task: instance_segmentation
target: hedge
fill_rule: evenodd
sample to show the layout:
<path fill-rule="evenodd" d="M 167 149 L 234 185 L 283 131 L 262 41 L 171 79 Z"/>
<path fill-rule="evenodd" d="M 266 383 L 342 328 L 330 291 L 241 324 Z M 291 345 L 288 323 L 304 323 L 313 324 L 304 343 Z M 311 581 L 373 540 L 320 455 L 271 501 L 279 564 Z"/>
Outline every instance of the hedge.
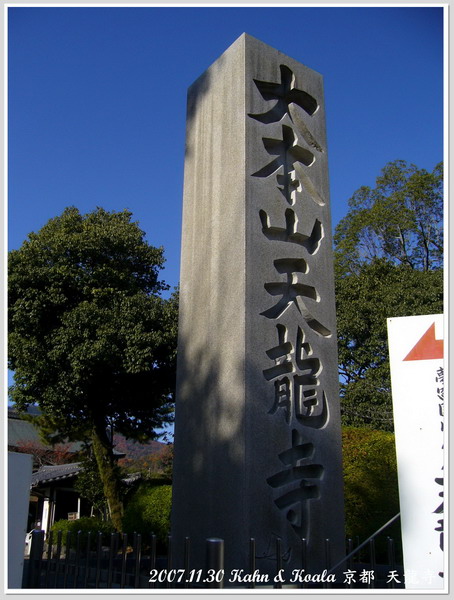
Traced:
<path fill-rule="evenodd" d="M 371 535 L 400 511 L 399 502 L 397 468 L 394 434 L 390 432 L 380 431 L 367 428 L 343 427 L 342 434 L 346 532 L 347 537 L 358 538 L 363 541 Z M 395 538 L 398 546 L 400 542 L 400 521 L 398 520 L 383 532 L 383 540 L 387 536 Z"/>
<path fill-rule="evenodd" d="M 152 533 L 156 534 L 158 542 L 162 545 L 166 545 L 167 537 L 170 533 L 170 520 L 172 489 L 172 485 L 157 485 L 150 482 L 144 482 L 137 489 L 128 499 L 123 518 L 123 528 L 125 532 L 130 533 L 136 532 L 148 537 Z"/>
<path fill-rule="evenodd" d="M 92 532 L 90 548 L 95 549 L 97 542 L 98 532 L 102 532 L 102 541 L 103 545 L 110 545 L 110 534 L 115 533 L 115 529 L 110 521 L 104 521 L 95 517 L 82 517 L 78 519 L 70 521 L 65 519 L 57 521 L 53 524 L 50 530 L 53 534 L 53 544 L 57 544 L 57 535 L 60 530 L 62 533 L 62 542 L 65 546 L 68 532 L 71 532 L 71 547 L 75 548 L 77 539 L 77 535 L 79 531 L 81 532 L 80 539 L 81 548 L 85 550 L 88 538 L 88 532 Z"/>

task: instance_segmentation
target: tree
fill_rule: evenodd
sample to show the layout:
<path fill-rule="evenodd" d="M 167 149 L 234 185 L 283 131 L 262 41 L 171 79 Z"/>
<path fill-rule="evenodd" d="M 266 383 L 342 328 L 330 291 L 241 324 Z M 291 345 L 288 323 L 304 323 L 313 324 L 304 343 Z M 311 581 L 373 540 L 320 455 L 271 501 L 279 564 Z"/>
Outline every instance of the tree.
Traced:
<path fill-rule="evenodd" d="M 50 465 L 60 465 L 70 463 L 74 460 L 74 454 L 70 452 L 68 444 L 56 444 L 52 447 L 46 446 L 38 441 L 28 440 L 18 440 L 13 450 L 16 452 L 28 454 L 33 456 L 33 466 L 37 468 Z"/>
<path fill-rule="evenodd" d="M 440 162 L 431 173 L 400 160 L 386 165 L 377 179 L 375 189 L 364 186 L 357 190 L 349 201 L 349 211 L 336 228 L 334 239 L 336 251 L 336 268 L 341 274 L 358 273 L 362 266 L 378 258 L 385 258 L 393 264 L 424 271 L 441 268 L 443 263 L 443 166 Z"/>
<path fill-rule="evenodd" d="M 172 443 L 168 443 L 163 449 L 160 454 L 161 454 L 160 458 L 161 462 L 160 465 L 163 473 L 172 481 L 173 473 L 174 447 Z"/>
<path fill-rule="evenodd" d="M 9 367 L 16 373 L 11 397 L 21 411 L 31 404 L 38 404 L 42 412 L 39 423 L 46 428 L 48 441 L 76 440 L 87 441 L 92 444 L 113 523 L 120 531 L 122 515 L 119 482 L 112 451 L 112 437 L 108 432 L 114 430 L 131 439 L 146 441 L 156 437 L 156 430 L 172 420 L 177 322 L 177 293 L 166 300 L 160 294 L 169 287 L 157 278 L 164 262 L 163 249 L 149 245 L 129 211 L 108 212 L 100 207 L 84 216 L 75 207 L 69 207 L 59 216 L 50 220 L 38 233 L 31 233 L 21 247 L 9 253 Z"/>
<path fill-rule="evenodd" d="M 81 497 L 89 501 L 96 516 L 102 519 L 105 517 L 107 506 L 102 484 L 96 459 L 90 449 L 88 448 L 81 461 L 81 469 L 78 474 L 74 484 L 74 489 L 79 493 Z"/>
<path fill-rule="evenodd" d="M 171 481 L 173 473 L 173 443 L 162 444 L 161 449 L 136 457 L 129 457 L 120 459 L 118 463 L 124 473 L 126 474 L 139 472 L 144 479 L 163 479 Z"/>
<path fill-rule="evenodd" d="M 439 313 L 443 311 L 443 260 L 442 165 L 437 165 L 432 174 L 401 161 L 395 161 L 384 168 L 374 189 L 364 187 L 357 191 L 349 202 L 350 210 L 335 231 L 335 265 L 341 407 L 344 424 L 361 425 L 388 430 L 393 430 L 392 407 L 386 318 Z"/>
<path fill-rule="evenodd" d="M 423 314 L 437 314 L 443 311 L 443 274 L 441 270 L 423 272 L 403 266 L 397 266 L 384 259 L 376 259 L 369 264 L 364 265 L 359 273 L 337 278 L 336 292 L 338 341 L 341 407 L 344 424 L 365 425 L 379 429 L 393 431 L 392 405 L 387 330 L 387 318 Z"/>

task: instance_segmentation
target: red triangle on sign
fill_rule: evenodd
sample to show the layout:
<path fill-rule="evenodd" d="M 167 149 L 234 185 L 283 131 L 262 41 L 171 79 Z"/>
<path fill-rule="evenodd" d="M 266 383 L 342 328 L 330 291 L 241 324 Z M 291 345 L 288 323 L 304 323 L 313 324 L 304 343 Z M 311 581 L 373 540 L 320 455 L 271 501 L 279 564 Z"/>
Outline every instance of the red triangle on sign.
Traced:
<path fill-rule="evenodd" d="M 403 360 L 406 361 L 435 359 L 443 358 L 443 339 L 439 340 L 435 339 L 435 323 L 433 323 Z"/>

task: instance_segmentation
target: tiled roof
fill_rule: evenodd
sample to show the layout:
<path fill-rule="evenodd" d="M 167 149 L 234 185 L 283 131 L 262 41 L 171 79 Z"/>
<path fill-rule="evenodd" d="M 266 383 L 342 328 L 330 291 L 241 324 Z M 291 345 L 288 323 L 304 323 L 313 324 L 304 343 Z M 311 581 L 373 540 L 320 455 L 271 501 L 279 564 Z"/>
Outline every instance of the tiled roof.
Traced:
<path fill-rule="evenodd" d="M 31 486 L 35 487 L 44 483 L 59 480 L 67 479 L 78 474 L 82 467 L 80 463 L 71 463 L 69 464 L 51 466 L 42 466 L 39 470 L 32 474 L 32 481 Z"/>
<path fill-rule="evenodd" d="M 22 415 L 15 409 L 9 406 L 8 411 L 8 445 L 15 447 L 20 446 L 23 444 L 32 443 L 43 447 L 44 448 L 52 448 L 48 446 L 41 441 L 38 429 L 33 423 L 24 419 Z M 71 453 L 79 452 L 82 448 L 82 442 L 69 442 L 64 444 Z M 39 415 L 41 411 L 36 407 L 29 407 L 27 412 L 32 415 Z"/>
<path fill-rule="evenodd" d="M 28 443 L 32 443 L 45 448 L 52 448 L 41 441 L 38 429 L 33 423 L 23 419 L 22 415 L 15 409 L 10 407 L 8 410 L 8 446 L 17 447 Z M 69 453 L 74 453 L 80 452 L 83 448 L 82 442 L 64 442 L 63 445 L 67 447 Z M 27 413 L 34 415 L 40 415 L 39 407 L 29 407 Z M 123 458 L 127 455 L 123 452 L 114 449 L 113 453 L 116 458 Z"/>
<path fill-rule="evenodd" d="M 45 483 L 68 479 L 78 474 L 82 468 L 81 463 L 72 463 L 68 464 L 51 466 L 42 466 L 39 470 L 32 474 L 32 479 L 31 488 L 36 487 Z M 142 478 L 140 473 L 134 473 L 121 480 L 128 485 Z"/>
<path fill-rule="evenodd" d="M 122 479 L 123 483 L 124 483 L 127 485 L 129 485 L 133 483 L 142 479 L 142 477 L 141 473 L 133 473 Z"/>
<path fill-rule="evenodd" d="M 42 445 L 37 428 L 31 423 L 22 419 L 16 415 L 12 415 L 9 410 L 8 417 L 8 445 L 12 446 L 16 446 L 22 443 L 31 442 Z"/>

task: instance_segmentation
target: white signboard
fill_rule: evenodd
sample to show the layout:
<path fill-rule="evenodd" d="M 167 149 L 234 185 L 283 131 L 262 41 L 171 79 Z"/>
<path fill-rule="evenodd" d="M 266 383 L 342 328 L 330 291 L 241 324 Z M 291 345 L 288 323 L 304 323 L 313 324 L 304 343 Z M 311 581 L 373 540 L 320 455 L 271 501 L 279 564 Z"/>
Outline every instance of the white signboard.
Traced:
<path fill-rule="evenodd" d="M 444 590 L 447 586 L 447 571 L 444 566 L 444 493 L 444 393 L 445 377 L 443 363 L 443 315 L 426 315 L 388 319 L 388 332 L 399 489 L 406 589 Z"/>

